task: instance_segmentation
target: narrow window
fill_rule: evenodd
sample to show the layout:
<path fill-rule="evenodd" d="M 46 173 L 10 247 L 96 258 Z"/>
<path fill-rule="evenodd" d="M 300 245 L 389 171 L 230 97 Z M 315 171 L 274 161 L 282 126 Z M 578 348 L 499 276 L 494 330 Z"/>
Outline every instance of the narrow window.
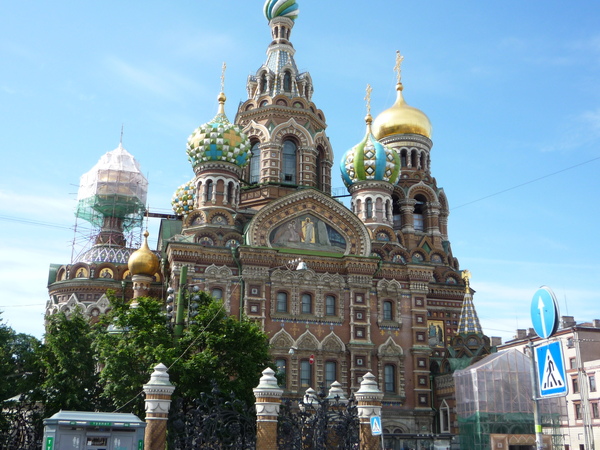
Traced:
<path fill-rule="evenodd" d="M 277 374 L 277 377 L 279 386 L 285 388 L 287 384 L 286 381 L 287 373 L 286 369 L 287 365 L 287 360 L 284 358 L 279 358 L 275 360 L 277 371 L 276 376 Z"/>
<path fill-rule="evenodd" d="M 300 360 L 300 388 L 306 389 L 312 386 L 312 367 L 309 360 Z"/>
<path fill-rule="evenodd" d="M 312 298 L 310 294 L 302 294 L 301 301 L 301 310 L 302 314 L 311 314 L 312 312 Z"/>
<path fill-rule="evenodd" d="M 414 209 L 414 215 L 413 213 L 414 221 L 414 229 L 418 231 L 425 231 L 424 216 L 426 202 L 426 198 L 421 195 L 417 195 L 415 198 L 416 202 Z"/>
<path fill-rule="evenodd" d="M 297 147 L 295 143 L 291 140 L 287 140 L 283 142 L 283 168 L 282 178 L 283 183 L 296 184 L 296 157 Z"/>
<path fill-rule="evenodd" d="M 384 384 L 385 392 L 391 393 L 395 393 L 395 366 L 391 364 L 386 364 L 384 367 Z"/>
<path fill-rule="evenodd" d="M 326 298 L 326 305 L 325 311 L 327 316 L 335 316 L 336 314 L 336 299 L 335 297 L 331 295 L 327 295 Z"/>
<path fill-rule="evenodd" d="M 572 381 L 573 392 L 576 393 L 580 392 L 579 391 L 578 380 L 577 378 L 573 378 Z"/>
<path fill-rule="evenodd" d="M 261 77 L 261 83 L 260 81 L 261 89 L 261 93 L 265 93 L 267 89 L 267 81 L 266 74 L 263 74 Z"/>
<path fill-rule="evenodd" d="M 277 306 L 276 308 L 277 312 L 287 312 L 288 310 L 288 306 L 287 293 L 283 292 L 279 292 L 278 294 L 277 292 Z"/>
<path fill-rule="evenodd" d="M 259 143 L 257 142 L 252 145 L 251 151 L 250 168 L 250 183 L 253 184 L 258 183 L 260 178 L 260 152 Z"/>
<path fill-rule="evenodd" d="M 592 416 L 595 420 L 596 419 L 600 418 L 599 411 L 598 403 L 591 403 L 592 409 Z"/>
<path fill-rule="evenodd" d="M 330 385 L 337 380 L 337 363 L 334 361 L 327 361 L 325 364 L 325 388 L 328 389 L 332 386 Z"/>
<path fill-rule="evenodd" d="M 227 201 L 230 205 L 233 201 L 233 183 L 228 183 L 227 192 Z"/>
<path fill-rule="evenodd" d="M 205 201 L 208 202 L 212 200 L 213 192 L 213 182 L 212 180 L 208 180 L 205 185 L 205 189 L 206 195 Z"/>
<path fill-rule="evenodd" d="M 589 389 L 591 392 L 595 392 L 596 390 L 596 385 L 595 374 L 591 374 L 593 375 L 589 375 Z"/>
<path fill-rule="evenodd" d="M 366 214 L 366 218 L 369 219 L 373 217 L 373 207 L 372 200 L 371 198 L 367 198 L 365 204 Z"/>
<path fill-rule="evenodd" d="M 291 91 L 291 75 L 289 71 L 286 71 L 284 75 L 283 86 L 284 84 L 284 91 L 289 92 Z"/>
<path fill-rule="evenodd" d="M 383 304 L 383 320 L 389 320 L 389 321 L 393 320 L 393 306 L 391 301 L 384 301 Z"/>

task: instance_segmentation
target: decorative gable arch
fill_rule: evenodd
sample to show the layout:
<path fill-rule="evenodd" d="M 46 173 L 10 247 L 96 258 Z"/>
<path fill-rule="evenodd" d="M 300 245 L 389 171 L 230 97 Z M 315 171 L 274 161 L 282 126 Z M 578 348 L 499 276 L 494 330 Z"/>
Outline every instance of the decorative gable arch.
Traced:
<path fill-rule="evenodd" d="M 284 329 L 280 329 L 277 333 L 276 332 L 270 340 L 270 344 L 272 348 L 277 349 L 284 349 L 288 350 L 294 346 L 294 340 L 290 334 Z"/>
<path fill-rule="evenodd" d="M 297 342 L 297 346 L 298 350 L 317 350 L 321 347 L 318 340 L 308 329 L 298 338 Z"/>
<path fill-rule="evenodd" d="M 368 230 L 360 220 L 346 208 L 331 198 L 315 190 L 306 190 L 298 191 L 276 200 L 259 210 L 250 223 L 246 232 L 246 242 L 251 246 L 255 246 L 279 248 L 292 248 L 306 250 L 323 251 L 364 256 L 371 256 L 371 240 Z"/>

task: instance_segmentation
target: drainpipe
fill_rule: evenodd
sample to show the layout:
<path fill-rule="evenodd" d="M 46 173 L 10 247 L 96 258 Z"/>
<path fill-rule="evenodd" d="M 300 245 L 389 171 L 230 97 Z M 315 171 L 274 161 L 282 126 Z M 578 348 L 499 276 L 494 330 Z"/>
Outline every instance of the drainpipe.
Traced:
<path fill-rule="evenodd" d="M 238 275 L 240 287 L 240 306 L 239 317 L 240 321 L 243 319 L 244 303 L 245 283 L 242 277 L 242 267 L 241 262 L 237 253 L 237 247 L 231 249 L 232 256 L 238 268 Z"/>

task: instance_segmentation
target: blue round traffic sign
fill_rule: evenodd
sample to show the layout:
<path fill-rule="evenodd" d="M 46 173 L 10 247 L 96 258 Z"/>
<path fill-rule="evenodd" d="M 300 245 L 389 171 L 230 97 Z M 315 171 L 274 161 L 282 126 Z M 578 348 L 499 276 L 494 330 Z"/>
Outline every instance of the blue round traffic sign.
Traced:
<path fill-rule="evenodd" d="M 535 292 L 531 304 L 531 317 L 534 330 L 541 338 L 547 338 L 553 335 L 557 331 L 559 320 L 559 310 L 555 295 L 550 288 L 546 286 L 543 286 Z"/>

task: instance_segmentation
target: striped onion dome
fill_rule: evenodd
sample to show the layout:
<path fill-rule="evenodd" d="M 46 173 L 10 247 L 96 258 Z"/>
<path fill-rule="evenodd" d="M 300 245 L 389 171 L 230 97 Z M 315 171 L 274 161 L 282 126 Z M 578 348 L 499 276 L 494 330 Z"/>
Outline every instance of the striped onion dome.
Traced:
<path fill-rule="evenodd" d="M 365 136 L 362 141 L 346 152 L 341 161 L 340 167 L 343 180 L 347 188 L 359 181 L 385 181 L 393 184 L 397 183 L 400 177 L 401 162 L 399 157 L 395 150 L 380 143 L 373 135 L 371 129 L 372 118 L 369 113 L 366 118 L 367 130 Z"/>

